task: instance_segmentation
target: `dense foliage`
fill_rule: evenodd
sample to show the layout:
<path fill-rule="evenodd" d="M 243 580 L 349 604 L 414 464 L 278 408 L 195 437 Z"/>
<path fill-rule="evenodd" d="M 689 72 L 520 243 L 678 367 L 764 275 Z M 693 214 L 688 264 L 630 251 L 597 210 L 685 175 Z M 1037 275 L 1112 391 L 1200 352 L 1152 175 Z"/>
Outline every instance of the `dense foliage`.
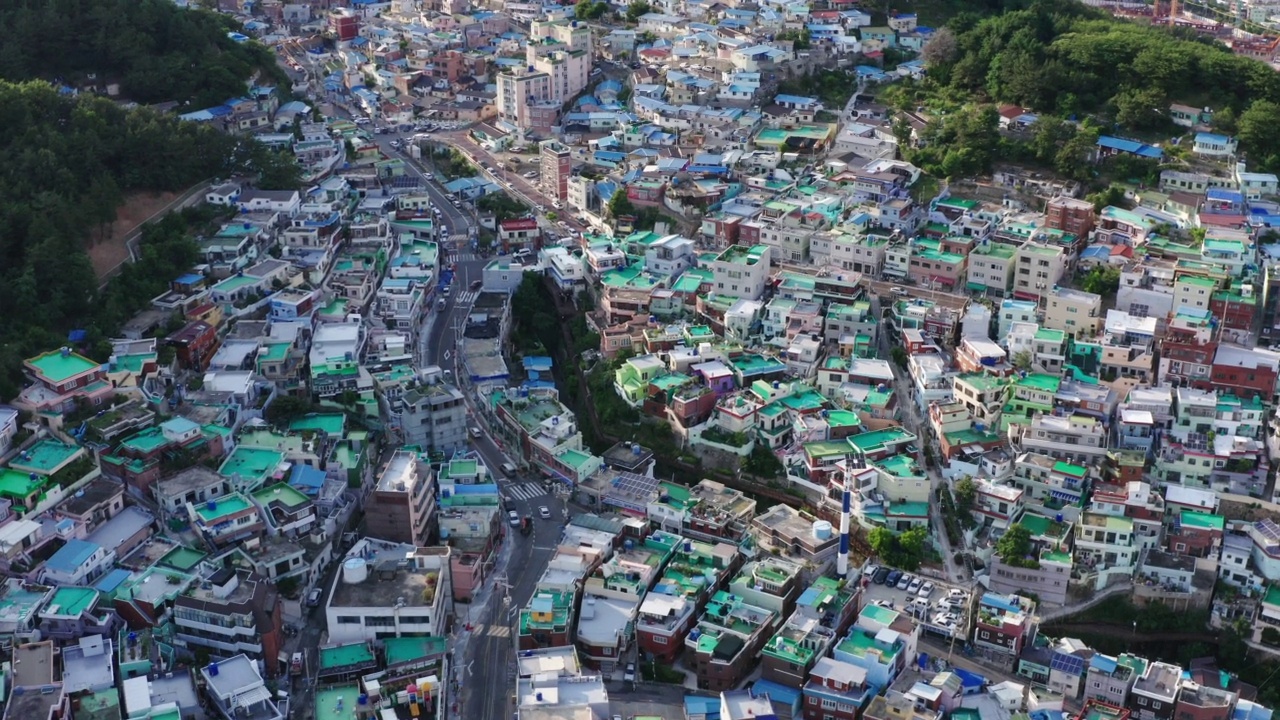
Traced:
<path fill-rule="evenodd" d="M 1261 62 L 1234 54 L 1216 42 L 1181 30 L 1170 31 L 1115 19 L 1079 3 L 1038 0 L 1028 8 L 983 18 L 970 13 L 960 15 L 925 49 L 930 94 L 952 110 L 975 99 L 1020 104 L 1044 116 L 1081 119 L 1093 115 L 1104 117 L 1132 133 L 1172 131 L 1167 110 L 1171 103 L 1218 109 L 1214 123 L 1225 132 L 1238 132 L 1243 150 L 1250 152 L 1257 167 L 1280 167 L 1280 141 L 1271 130 L 1280 119 L 1280 74 Z M 944 174 L 969 172 L 992 154 L 988 118 L 973 111 L 939 120 L 927 139 L 945 148 L 924 153 L 922 160 Z M 1096 140 L 1097 126 L 1077 129 L 1048 119 L 1015 154 L 1031 153 L 1037 161 L 1083 180 L 1079 149 Z"/>
<path fill-rule="evenodd" d="M 256 72 L 263 72 L 277 85 L 285 81 L 269 49 L 255 42 L 238 43 L 227 36 L 238 27 L 233 19 L 208 11 L 182 9 L 169 0 L 47 0 L 43 2 L 0 3 L 0 24 L 6 29 L 0 41 L 0 78 L 15 81 L 45 79 L 79 86 L 94 75 L 97 83 L 119 82 L 123 95 L 139 103 L 150 104 L 168 101 L 188 102 L 197 109 L 212 106 L 244 94 L 247 80 Z"/>
<path fill-rule="evenodd" d="M 210 177 L 225 176 L 236 170 L 269 165 L 272 157 L 259 143 L 244 143 L 209 127 L 188 123 L 145 109 L 127 110 L 106 99 L 93 97 L 67 98 L 45 83 L 12 84 L 0 80 L 0 151 L 7 160 L 0 168 L 0 267 L 5 268 L 5 282 L 0 283 L 0 332 L 0 398 L 15 394 L 23 358 L 65 343 L 69 329 L 89 330 L 90 351 L 150 298 L 161 293 L 169 280 L 191 266 L 195 251 L 184 231 L 188 221 L 181 218 L 149 229 L 141 239 L 142 262 L 127 269 L 102 293 L 84 246 L 93 230 L 103 232 L 116 217 L 116 209 L 130 192 L 182 190 Z"/>
<path fill-rule="evenodd" d="M 917 526 L 896 535 L 885 527 L 873 528 L 868 535 L 868 541 L 873 551 L 884 564 L 910 572 L 917 570 L 925 558 L 925 554 L 928 543 L 928 531 L 923 527 Z"/>

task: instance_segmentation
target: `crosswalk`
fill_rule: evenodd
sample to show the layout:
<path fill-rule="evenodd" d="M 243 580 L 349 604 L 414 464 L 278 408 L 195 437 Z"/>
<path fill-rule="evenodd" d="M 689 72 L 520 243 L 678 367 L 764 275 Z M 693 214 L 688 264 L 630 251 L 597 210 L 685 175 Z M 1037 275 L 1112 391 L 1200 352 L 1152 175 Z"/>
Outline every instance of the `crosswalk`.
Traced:
<path fill-rule="evenodd" d="M 457 243 L 469 240 L 469 235 L 466 233 L 459 232 L 455 232 L 448 235 L 447 241 L 453 243 Z"/>
<path fill-rule="evenodd" d="M 449 253 L 448 259 L 454 262 L 463 262 L 472 261 L 480 258 L 479 254 L 475 253 Z"/>
<path fill-rule="evenodd" d="M 458 294 L 456 301 L 456 305 L 463 306 L 473 303 L 480 291 L 466 291 Z"/>
<path fill-rule="evenodd" d="M 528 501 L 533 501 L 546 496 L 547 492 L 541 484 L 532 482 L 526 482 L 517 484 L 509 485 L 505 488 L 508 494 L 519 500 Z"/>

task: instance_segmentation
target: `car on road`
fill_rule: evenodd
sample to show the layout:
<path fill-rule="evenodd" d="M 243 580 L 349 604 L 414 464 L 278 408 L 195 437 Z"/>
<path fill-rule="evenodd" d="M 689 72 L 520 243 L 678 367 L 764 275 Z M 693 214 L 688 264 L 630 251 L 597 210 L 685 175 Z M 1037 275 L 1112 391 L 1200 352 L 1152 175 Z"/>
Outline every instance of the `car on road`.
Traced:
<path fill-rule="evenodd" d="M 539 506 L 538 510 L 539 516 L 543 519 L 551 519 L 551 513 L 548 507 L 544 506 Z"/>
<path fill-rule="evenodd" d="M 516 466 L 510 462 L 506 462 L 501 465 L 501 469 L 504 474 L 508 477 L 513 478 L 516 476 L 517 470 Z"/>
<path fill-rule="evenodd" d="M 483 285 L 483 280 L 474 280 L 470 285 L 470 289 L 474 291 L 480 289 Z"/>
<path fill-rule="evenodd" d="M 886 567 L 879 567 L 872 578 L 872 580 L 875 584 L 882 585 L 886 583 L 888 577 L 892 572 L 890 568 Z"/>
<path fill-rule="evenodd" d="M 358 125 L 366 125 L 372 122 L 368 117 L 358 117 L 353 120 Z"/>
<path fill-rule="evenodd" d="M 520 519 L 516 511 L 513 510 L 508 513 L 509 520 L 509 524 L 514 527 L 520 525 Z"/>
<path fill-rule="evenodd" d="M 395 149 L 399 149 L 401 146 L 401 142 L 398 140 L 392 140 L 389 144 L 391 148 Z"/>
<path fill-rule="evenodd" d="M 635 663 L 628 663 L 625 668 L 624 673 L 624 681 L 631 682 L 635 681 Z"/>
<path fill-rule="evenodd" d="M 440 293 L 447 298 L 450 294 L 451 290 L 451 285 L 444 285 Z"/>
<path fill-rule="evenodd" d="M 896 569 L 891 571 L 885 579 L 884 584 L 888 586 L 896 587 L 903 574 L 902 571 Z"/>
<path fill-rule="evenodd" d="M 319 606 L 322 593 L 322 588 L 314 588 L 307 594 L 306 603 L 307 607 L 314 608 Z"/>
<path fill-rule="evenodd" d="M 479 439 L 482 437 L 482 432 L 479 427 L 474 426 L 469 427 L 469 432 L 472 438 Z"/>
<path fill-rule="evenodd" d="M 538 177 L 539 172 L 530 170 L 522 174 L 522 178 L 523 177 L 527 179 L 532 179 Z"/>

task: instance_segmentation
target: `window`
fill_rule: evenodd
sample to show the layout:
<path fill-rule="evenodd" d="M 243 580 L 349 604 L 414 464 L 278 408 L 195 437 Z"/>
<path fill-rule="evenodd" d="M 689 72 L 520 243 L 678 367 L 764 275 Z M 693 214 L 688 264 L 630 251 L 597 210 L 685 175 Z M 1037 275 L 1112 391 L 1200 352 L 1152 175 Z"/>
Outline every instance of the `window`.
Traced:
<path fill-rule="evenodd" d="M 336 618 L 338 624 L 361 624 L 361 620 L 359 617 L 351 616 L 339 616 Z"/>
<path fill-rule="evenodd" d="M 838 704 L 835 700 L 827 699 L 821 699 L 821 708 L 827 710 L 834 710 L 838 708 Z"/>
<path fill-rule="evenodd" d="M 662 645 L 668 645 L 668 639 L 666 636 L 656 635 L 652 637 L 653 644 Z"/>

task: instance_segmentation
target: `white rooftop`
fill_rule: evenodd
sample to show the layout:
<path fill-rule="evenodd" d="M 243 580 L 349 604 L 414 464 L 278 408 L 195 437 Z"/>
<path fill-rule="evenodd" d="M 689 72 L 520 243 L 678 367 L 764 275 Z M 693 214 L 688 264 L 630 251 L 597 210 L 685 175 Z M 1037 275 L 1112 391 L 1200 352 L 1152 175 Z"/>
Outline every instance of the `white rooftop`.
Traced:
<path fill-rule="evenodd" d="M 587 644 L 596 646 L 615 645 L 625 631 L 627 624 L 635 618 L 638 604 L 634 599 L 606 598 L 588 595 L 582 601 L 578 617 L 577 638 Z"/>

